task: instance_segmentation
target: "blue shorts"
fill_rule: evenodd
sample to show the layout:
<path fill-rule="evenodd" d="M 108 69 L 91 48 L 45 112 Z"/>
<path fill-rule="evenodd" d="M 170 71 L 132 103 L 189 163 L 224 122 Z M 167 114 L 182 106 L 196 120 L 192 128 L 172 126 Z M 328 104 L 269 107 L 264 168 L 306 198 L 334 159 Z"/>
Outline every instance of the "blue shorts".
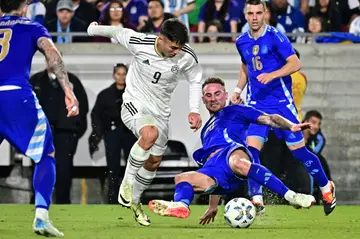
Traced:
<path fill-rule="evenodd" d="M 294 105 L 292 104 L 277 108 L 256 108 L 268 114 L 278 114 L 294 123 L 299 123 L 297 112 L 297 111 Z M 304 140 L 302 132 L 298 132 L 294 133 L 292 131 L 273 128 L 274 131 L 278 138 L 285 140 L 288 146 L 295 145 L 303 141 Z M 267 140 L 269 131 L 271 126 L 255 124 L 250 124 L 248 131 L 247 136 L 253 136 L 258 137 L 264 142 Z"/>
<path fill-rule="evenodd" d="M 198 169 L 197 172 L 204 174 L 210 177 L 215 179 L 216 183 L 213 187 L 209 188 L 205 193 L 207 194 L 226 195 L 232 193 L 241 187 L 244 182 L 245 178 L 241 178 L 235 175 L 231 169 L 229 163 L 229 158 L 232 152 L 238 149 L 241 149 L 251 157 L 251 154 L 245 146 L 237 143 L 232 143 L 227 147 L 223 149 L 218 152 L 213 156 L 204 164 L 202 168 Z"/>
<path fill-rule="evenodd" d="M 18 89 L 16 90 L 0 91 L 0 143 L 5 139 L 20 152 L 35 161 L 36 163 L 39 162 L 43 155 L 47 155 L 54 152 L 53 140 L 50 126 L 46 117 L 35 95 L 31 89 Z"/>

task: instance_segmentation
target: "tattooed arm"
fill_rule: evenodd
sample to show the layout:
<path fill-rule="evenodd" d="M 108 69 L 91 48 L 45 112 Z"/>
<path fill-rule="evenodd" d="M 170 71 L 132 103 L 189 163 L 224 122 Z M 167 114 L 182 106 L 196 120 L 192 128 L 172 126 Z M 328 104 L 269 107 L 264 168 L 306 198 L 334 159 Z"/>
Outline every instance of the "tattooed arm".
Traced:
<path fill-rule="evenodd" d="M 266 115 L 268 114 L 261 114 L 257 119 L 257 123 L 260 124 L 268 125 L 274 128 L 278 128 L 283 129 L 290 130 L 293 132 L 298 132 L 311 127 L 309 123 L 304 123 L 296 124 L 292 122 L 277 114 L 272 114 Z"/>
<path fill-rule="evenodd" d="M 72 91 L 72 88 L 68 78 L 67 71 L 66 71 L 62 57 L 60 53 L 57 49 L 52 41 L 48 38 L 44 37 L 40 37 L 38 40 L 37 44 L 40 51 L 46 58 L 48 64 L 53 72 L 56 76 L 56 77 L 64 91 L 66 92 L 70 90 Z"/>
<path fill-rule="evenodd" d="M 48 64 L 55 75 L 58 81 L 65 93 L 65 99 L 66 107 L 68 111 L 68 117 L 78 115 L 79 111 L 79 104 L 75 96 L 71 85 L 69 81 L 68 76 L 62 57 L 60 53 L 55 46 L 52 40 L 46 37 L 40 37 L 37 42 L 38 48 L 40 52 L 44 55 Z"/>
<path fill-rule="evenodd" d="M 295 124 L 286 119 L 279 115 L 275 114 L 271 114 L 267 115 L 268 114 L 262 114 L 257 120 L 258 123 L 261 124 L 268 125 L 275 128 L 279 128 L 284 129 L 291 130 L 291 129 Z"/>

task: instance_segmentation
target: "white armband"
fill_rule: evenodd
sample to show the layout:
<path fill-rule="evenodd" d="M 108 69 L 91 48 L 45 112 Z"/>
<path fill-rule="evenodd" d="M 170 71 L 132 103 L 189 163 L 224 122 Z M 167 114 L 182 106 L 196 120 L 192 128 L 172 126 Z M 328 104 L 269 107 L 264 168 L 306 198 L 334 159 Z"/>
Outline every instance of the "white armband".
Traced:
<path fill-rule="evenodd" d="M 242 91 L 243 90 L 238 87 L 237 86 L 234 90 L 234 92 L 237 92 L 235 93 L 241 94 Z"/>

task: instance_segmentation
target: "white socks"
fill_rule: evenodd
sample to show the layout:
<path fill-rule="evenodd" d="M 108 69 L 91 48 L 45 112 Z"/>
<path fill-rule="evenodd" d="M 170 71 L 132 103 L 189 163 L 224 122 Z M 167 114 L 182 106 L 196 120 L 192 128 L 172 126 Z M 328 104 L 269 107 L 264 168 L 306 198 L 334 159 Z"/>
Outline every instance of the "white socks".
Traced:
<path fill-rule="evenodd" d="M 329 180 L 328 182 L 324 187 L 320 187 L 320 189 L 323 194 L 331 191 L 331 188 Z"/>
<path fill-rule="evenodd" d="M 296 194 L 294 191 L 290 190 L 289 190 L 285 193 L 284 198 L 288 201 L 294 201 L 292 200 Z"/>
<path fill-rule="evenodd" d="M 35 217 L 47 222 L 49 221 L 49 219 L 48 210 L 43 208 L 36 208 L 35 213 Z"/>
<path fill-rule="evenodd" d="M 149 159 L 150 153 L 150 152 L 143 149 L 139 146 L 138 141 L 133 145 L 131 149 L 128 160 L 124 177 L 125 182 L 130 184 L 133 185 L 135 176 L 136 174 L 143 165 L 145 160 Z"/>
<path fill-rule="evenodd" d="M 152 181 L 155 177 L 156 175 L 156 171 L 149 171 L 147 170 L 143 167 L 141 167 L 137 173 L 135 177 L 135 180 L 133 184 L 133 202 L 134 204 L 138 204 L 140 202 L 140 198 L 142 194 L 150 185 Z"/>

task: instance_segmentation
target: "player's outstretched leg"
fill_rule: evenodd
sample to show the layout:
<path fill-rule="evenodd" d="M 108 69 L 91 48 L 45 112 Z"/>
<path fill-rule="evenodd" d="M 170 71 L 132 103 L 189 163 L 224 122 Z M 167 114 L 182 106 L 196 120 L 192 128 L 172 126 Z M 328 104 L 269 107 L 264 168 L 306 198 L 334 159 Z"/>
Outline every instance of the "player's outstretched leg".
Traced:
<path fill-rule="evenodd" d="M 336 204 L 335 188 L 335 184 L 331 181 L 329 181 L 324 171 L 320 161 L 318 157 L 307 149 L 305 145 L 299 148 L 296 145 L 289 147 L 294 157 L 301 161 L 309 173 L 311 174 L 318 184 L 322 192 L 323 198 L 323 203 L 325 215 L 329 215 L 335 208 Z"/>
<path fill-rule="evenodd" d="M 249 178 L 248 181 L 248 193 L 251 200 L 256 209 L 256 214 L 259 215 L 265 214 L 265 208 L 263 200 L 262 187 L 262 185 L 253 180 Z M 260 157 L 260 151 L 254 147 L 249 146 L 248 148 L 252 155 L 253 161 L 253 163 L 258 164 L 260 164 L 260 160 L 259 155 Z"/>
<path fill-rule="evenodd" d="M 246 176 L 250 178 L 282 196 L 292 205 L 297 208 L 309 208 L 315 203 L 315 199 L 312 195 L 308 195 L 296 193 L 291 190 L 284 185 L 281 181 L 266 168 L 259 164 L 254 164 L 249 161 L 249 157 L 243 150 L 239 149 L 231 153 L 230 157 L 229 162 L 230 167 L 234 173 L 240 176 Z"/>
<path fill-rule="evenodd" d="M 150 155 L 149 148 L 146 148 L 146 150 L 142 147 L 140 145 L 141 137 L 133 146 L 130 151 L 125 172 L 124 177 L 120 186 L 118 198 L 118 202 L 123 206 L 128 208 L 131 206 L 132 200 L 132 196 L 134 179 L 136 174 L 142 166 L 144 162 L 148 159 Z"/>
<path fill-rule="evenodd" d="M 43 157 L 42 157 L 38 163 L 36 163 L 35 168 L 33 179 L 33 185 L 35 193 L 35 208 L 36 206 L 35 214 L 35 218 L 33 224 L 33 231 L 37 234 L 47 236 L 58 237 L 62 237 L 65 235 L 53 226 L 49 219 L 49 213 L 48 211 L 51 203 L 51 199 L 55 182 L 56 175 L 55 162 L 55 157 L 48 155 Z"/>
<path fill-rule="evenodd" d="M 215 180 L 207 175 L 199 172 L 187 172 L 175 176 L 175 187 L 174 200 L 173 202 L 161 200 L 153 200 L 149 202 L 149 208 L 155 213 L 162 216 L 169 216 L 179 218 L 186 218 L 190 216 L 190 211 L 189 207 L 194 197 L 195 190 L 198 192 L 205 192 L 216 184 Z"/>

